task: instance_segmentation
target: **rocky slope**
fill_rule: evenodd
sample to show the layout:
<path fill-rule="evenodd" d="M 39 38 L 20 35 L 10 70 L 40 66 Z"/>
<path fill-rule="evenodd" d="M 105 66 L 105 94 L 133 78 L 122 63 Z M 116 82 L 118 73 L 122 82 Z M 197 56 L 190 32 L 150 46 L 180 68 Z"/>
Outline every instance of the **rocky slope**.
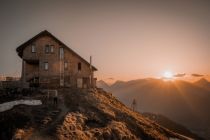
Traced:
<path fill-rule="evenodd" d="M 19 106 L 1 114 L 5 119 L 0 121 L 1 124 L 5 124 L 12 121 L 13 124 L 17 124 L 21 117 L 21 114 L 24 118 L 24 123 L 18 125 L 14 128 L 14 126 L 9 134 L 12 134 L 14 139 L 59 139 L 63 140 L 67 139 L 80 140 L 92 140 L 96 139 L 103 140 L 140 140 L 138 139 L 147 140 L 160 139 L 164 140 L 173 139 L 177 139 L 184 140 L 189 138 L 182 136 L 171 131 L 144 117 L 140 114 L 132 111 L 127 107 L 110 94 L 103 91 L 96 91 L 74 90 L 65 89 L 59 91 L 59 103 L 57 107 L 50 105 L 52 104 L 41 97 L 38 98 L 43 99 L 44 104 L 38 107 Z M 18 114 L 19 118 L 18 120 L 13 116 Z M 1 136 L 3 131 L 9 127 L 5 127 L 5 129 L 1 129 Z M 7 117 L 10 116 L 11 118 Z"/>
<path fill-rule="evenodd" d="M 142 113 L 143 116 L 148 118 L 153 121 L 154 121 L 162 126 L 164 126 L 164 127 L 173 131 L 180 134 L 193 138 L 197 140 L 203 140 L 205 139 L 200 137 L 194 133 L 192 133 L 189 129 L 182 125 L 177 123 L 162 115 L 158 114 L 148 113 L 148 112 L 146 113 Z"/>
<path fill-rule="evenodd" d="M 132 100 L 135 99 L 137 103 L 137 110 L 140 112 L 151 112 L 157 114 L 161 114 L 176 122 L 185 126 L 193 132 L 206 139 L 210 139 L 210 118 L 210 114 L 208 106 L 210 106 L 210 91 L 205 88 L 208 82 L 206 80 L 202 79 L 196 83 L 192 83 L 184 81 L 179 80 L 171 81 L 166 81 L 159 79 L 155 79 L 150 78 L 146 79 L 143 79 L 128 81 L 127 82 L 119 81 L 114 84 L 107 89 L 109 91 L 127 106 L 131 106 Z"/>

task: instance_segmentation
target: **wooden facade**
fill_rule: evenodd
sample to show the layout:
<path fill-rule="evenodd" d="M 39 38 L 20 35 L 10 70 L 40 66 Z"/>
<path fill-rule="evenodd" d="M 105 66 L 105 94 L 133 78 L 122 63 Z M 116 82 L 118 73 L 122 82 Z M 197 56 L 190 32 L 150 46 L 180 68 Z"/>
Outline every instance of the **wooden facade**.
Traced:
<path fill-rule="evenodd" d="M 17 48 L 16 50 L 18 54 L 22 59 L 22 73 L 21 80 L 24 82 L 28 82 L 32 86 L 42 87 L 49 88 L 56 87 L 54 88 L 63 87 L 74 87 L 83 88 L 94 87 L 95 79 L 93 76 L 93 74 L 97 69 L 80 56 L 78 54 L 68 47 L 49 32 L 45 30 L 40 33 Z"/>

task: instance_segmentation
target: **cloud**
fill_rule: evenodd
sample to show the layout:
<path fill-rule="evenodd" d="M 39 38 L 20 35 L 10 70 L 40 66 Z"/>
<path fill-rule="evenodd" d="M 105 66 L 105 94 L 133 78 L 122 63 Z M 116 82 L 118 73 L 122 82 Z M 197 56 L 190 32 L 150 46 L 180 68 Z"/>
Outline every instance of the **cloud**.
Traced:
<path fill-rule="evenodd" d="M 174 77 L 183 77 L 187 74 L 184 73 L 182 74 L 175 74 Z"/>
<path fill-rule="evenodd" d="M 199 74 L 191 74 L 191 76 L 196 77 L 203 77 L 205 75 Z"/>

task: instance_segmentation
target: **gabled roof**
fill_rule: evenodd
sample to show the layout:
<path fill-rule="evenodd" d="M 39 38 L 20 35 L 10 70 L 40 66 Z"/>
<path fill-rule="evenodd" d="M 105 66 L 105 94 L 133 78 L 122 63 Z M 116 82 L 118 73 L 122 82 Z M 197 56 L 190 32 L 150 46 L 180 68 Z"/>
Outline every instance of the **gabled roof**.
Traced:
<path fill-rule="evenodd" d="M 23 51 L 25 48 L 26 47 L 32 43 L 33 41 L 42 36 L 49 36 L 51 37 L 57 42 L 61 45 L 66 48 L 78 57 L 84 62 L 89 65 L 91 64 L 88 62 L 74 51 L 62 42 L 49 32 L 46 30 L 43 31 L 36 35 L 32 38 L 27 41 L 18 47 L 17 48 L 16 50 L 19 56 L 22 58 L 23 52 Z M 93 66 L 93 70 L 97 71 L 96 70 L 98 69 Z"/>

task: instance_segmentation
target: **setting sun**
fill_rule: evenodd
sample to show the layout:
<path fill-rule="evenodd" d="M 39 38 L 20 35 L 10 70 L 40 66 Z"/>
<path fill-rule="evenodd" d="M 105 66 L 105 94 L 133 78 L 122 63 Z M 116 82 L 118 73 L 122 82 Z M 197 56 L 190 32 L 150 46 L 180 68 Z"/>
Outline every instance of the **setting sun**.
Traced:
<path fill-rule="evenodd" d="M 165 71 L 163 75 L 164 78 L 168 79 L 172 79 L 173 77 L 173 73 L 170 71 Z"/>

